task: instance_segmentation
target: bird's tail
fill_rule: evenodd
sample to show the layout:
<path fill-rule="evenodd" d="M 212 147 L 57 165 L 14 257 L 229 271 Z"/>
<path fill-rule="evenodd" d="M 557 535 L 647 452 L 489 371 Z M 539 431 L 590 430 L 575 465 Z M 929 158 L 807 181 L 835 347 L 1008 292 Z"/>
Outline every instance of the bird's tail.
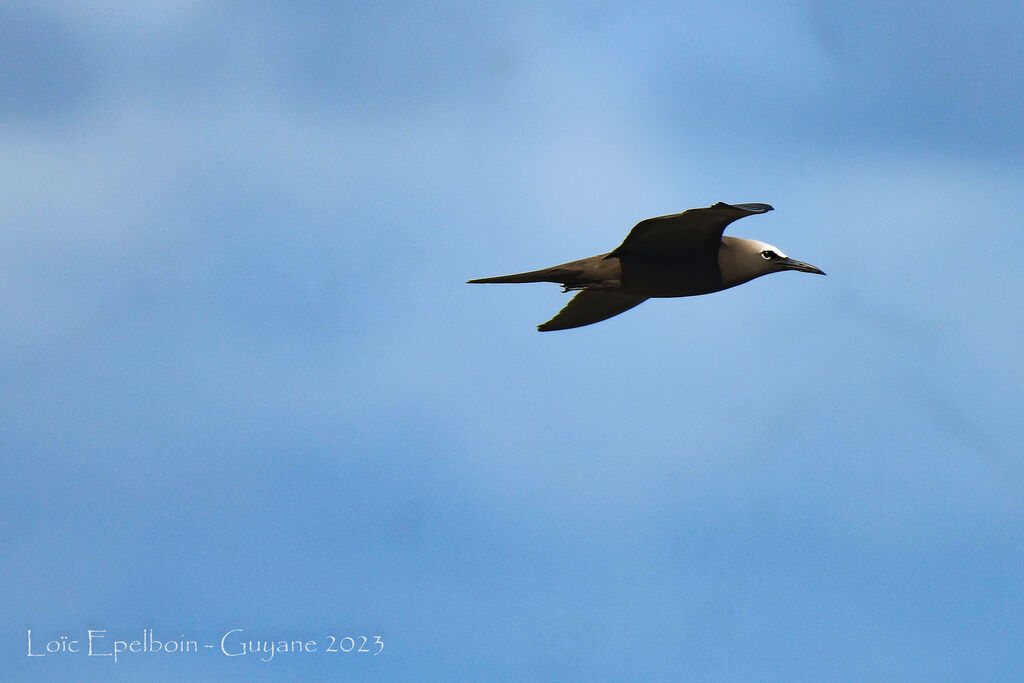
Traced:
<path fill-rule="evenodd" d="M 570 270 L 557 266 L 539 270 L 507 275 L 469 280 L 468 283 L 522 283 L 547 282 L 564 283 L 573 279 L 580 274 L 580 270 Z"/>

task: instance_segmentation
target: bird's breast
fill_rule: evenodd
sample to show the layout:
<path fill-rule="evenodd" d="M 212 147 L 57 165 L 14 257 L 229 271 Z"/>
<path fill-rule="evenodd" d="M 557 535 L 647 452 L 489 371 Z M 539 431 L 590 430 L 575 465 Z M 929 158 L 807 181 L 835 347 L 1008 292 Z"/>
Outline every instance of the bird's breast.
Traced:
<path fill-rule="evenodd" d="M 622 272 L 621 289 L 625 292 L 650 297 L 676 297 L 700 295 L 720 290 L 723 286 L 717 258 L 705 258 L 695 257 L 660 261 L 656 260 L 622 260 L 621 268 Z"/>

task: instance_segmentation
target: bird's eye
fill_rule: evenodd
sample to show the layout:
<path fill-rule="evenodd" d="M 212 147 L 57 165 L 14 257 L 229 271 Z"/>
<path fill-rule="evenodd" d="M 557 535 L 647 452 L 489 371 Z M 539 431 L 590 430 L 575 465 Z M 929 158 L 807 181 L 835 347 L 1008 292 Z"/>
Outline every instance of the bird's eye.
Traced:
<path fill-rule="evenodd" d="M 765 260 L 770 260 L 774 258 L 778 258 L 778 255 L 774 252 L 770 250 L 764 250 L 759 253 Z"/>

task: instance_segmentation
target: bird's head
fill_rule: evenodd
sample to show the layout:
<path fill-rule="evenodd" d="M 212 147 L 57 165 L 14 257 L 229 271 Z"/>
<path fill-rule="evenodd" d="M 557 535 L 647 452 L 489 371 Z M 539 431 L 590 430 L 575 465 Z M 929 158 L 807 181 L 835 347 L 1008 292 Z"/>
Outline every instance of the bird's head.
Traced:
<path fill-rule="evenodd" d="M 726 286 L 733 286 L 767 274 L 789 270 L 825 275 L 821 269 L 807 263 L 790 258 L 775 246 L 755 240 L 730 237 L 722 237 L 723 243 L 719 258 L 723 281 Z"/>

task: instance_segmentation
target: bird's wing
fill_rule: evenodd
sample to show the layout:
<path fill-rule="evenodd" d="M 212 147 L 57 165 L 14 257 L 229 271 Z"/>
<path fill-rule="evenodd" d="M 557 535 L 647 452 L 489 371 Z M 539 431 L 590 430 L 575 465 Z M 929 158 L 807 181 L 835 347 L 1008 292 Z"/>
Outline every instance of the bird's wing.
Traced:
<path fill-rule="evenodd" d="M 597 290 L 583 290 L 573 297 L 569 302 L 554 318 L 538 326 L 539 331 L 563 330 L 587 325 L 608 319 L 642 303 L 647 297 Z"/>
<path fill-rule="evenodd" d="M 618 257 L 654 259 L 675 258 L 682 252 L 717 246 L 724 230 L 729 224 L 740 218 L 773 210 L 768 204 L 742 204 L 732 205 L 719 202 L 709 207 L 692 209 L 680 213 L 647 219 L 637 223 L 619 247 L 608 254 L 607 258 Z"/>

